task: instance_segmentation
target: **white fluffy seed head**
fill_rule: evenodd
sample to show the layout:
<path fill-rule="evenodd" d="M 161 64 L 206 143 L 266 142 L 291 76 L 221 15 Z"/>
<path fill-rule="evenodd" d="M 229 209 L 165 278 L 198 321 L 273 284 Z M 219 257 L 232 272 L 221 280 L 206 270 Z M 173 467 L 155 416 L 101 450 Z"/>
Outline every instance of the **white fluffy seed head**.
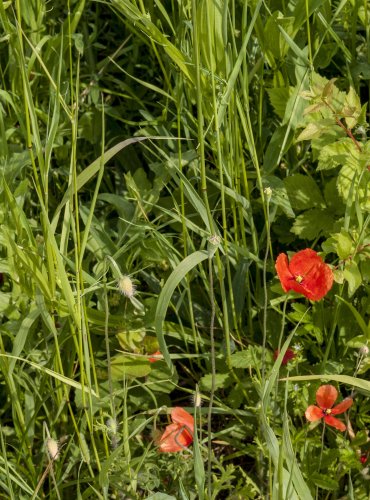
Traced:
<path fill-rule="evenodd" d="M 366 345 L 362 345 L 364 346 L 361 346 L 360 350 L 360 354 L 363 356 L 368 356 L 370 350 L 368 346 Z"/>
<path fill-rule="evenodd" d="M 194 407 L 198 408 L 202 406 L 202 399 L 200 394 L 197 390 L 193 395 L 192 398 Z"/>
<path fill-rule="evenodd" d="M 57 460 L 59 457 L 59 445 L 58 441 L 57 441 L 52 438 L 48 438 L 46 442 L 47 448 L 49 455 L 52 460 Z"/>
<path fill-rule="evenodd" d="M 125 275 L 124 275 L 119 278 L 118 283 L 118 288 L 121 293 L 125 296 L 129 298 L 131 298 L 135 295 L 136 289 L 136 288 L 133 282 L 129 276 Z"/>
<path fill-rule="evenodd" d="M 117 434 L 119 425 L 117 421 L 113 418 L 108 418 L 106 422 L 106 425 L 108 429 L 108 432 L 114 435 L 116 435 Z"/>

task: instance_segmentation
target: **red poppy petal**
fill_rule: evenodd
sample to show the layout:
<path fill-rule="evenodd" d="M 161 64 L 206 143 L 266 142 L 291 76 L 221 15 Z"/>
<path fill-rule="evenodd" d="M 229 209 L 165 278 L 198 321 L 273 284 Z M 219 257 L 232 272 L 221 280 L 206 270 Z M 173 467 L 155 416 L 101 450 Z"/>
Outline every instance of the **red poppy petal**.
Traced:
<path fill-rule="evenodd" d="M 327 385 L 323 385 L 317 390 L 316 395 L 316 400 L 321 409 L 331 409 L 338 396 L 338 394 L 337 389 L 333 386 L 329 384 Z"/>
<path fill-rule="evenodd" d="M 285 353 L 282 360 L 282 365 L 287 365 L 288 363 L 291 359 L 295 358 L 296 354 L 291 348 L 288 348 Z M 277 359 L 280 353 L 280 349 L 276 349 L 273 356 L 275 361 Z"/>
<path fill-rule="evenodd" d="M 300 276 L 303 278 L 301 283 L 296 282 L 291 288 L 300 293 L 301 293 L 311 300 L 319 300 L 325 296 L 331 288 L 333 284 L 333 273 L 329 266 L 323 262 L 322 258 L 312 249 L 305 249 L 295 254 L 290 261 L 289 267 L 294 276 Z"/>
<path fill-rule="evenodd" d="M 167 426 L 164 432 L 159 441 L 159 448 L 161 452 L 179 452 L 192 443 L 193 439 L 192 435 L 184 428 L 178 424 L 174 423 Z"/>
<path fill-rule="evenodd" d="M 340 403 L 333 408 L 331 414 L 334 415 L 340 414 L 344 412 L 349 408 L 351 407 L 353 403 L 353 399 L 349 397 L 347 398 L 346 398 Z"/>
<path fill-rule="evenodd" d="M 308 407 L 305 412 L 305 415 L 308 421 L 313 422 L 318 420 L 322 418 L 323 417 L 323 413 L 321 409 L 314 405 L 312 405 Z"/>
<path fill-rule="evenodd" d="M 324 421 L 325 421 L 327 425 L 331 426 L 343 432 L 344 431 L 346 430 L 346 426 L 343 422 L 336 418 L 330 415 L 328 415 L 324 417 Z"/>
<path fill-rule="evenodd" d="M 306 275 L 313 269 L 319 265 L 321 265 L 323 262 L 322 258 L 312 249 L 308 248 L 309 249 L 302 250 L 293 255 L 290 261 L 289 268 L 291 272 L 294 276 L 301 275 L 303 276 Z"/>
<path fill-rule="evenodd" d="M 171 418 L 174 423 L 179 424 L 184 427 L 192 434 L 194 433 L 194 419 L 192 415 L 187 412 L 187 411 L 180 407 L 176 407 L 172 409 L 171 414 Z"/>
<path fill-rule="evenodd" d="M 285 253 L 280 253 L 276 260 L 275 267 L 280 281 L 283 289 L 286 293 L 288 291 L 292 288 L 291 285 L 293 283 L 295 283 L 294 277 L 289 269 L 288 257 Z"/>
<path fill-rule="evenodd" d="M 329 291 L 332 287 L 333 283 L 333 273 L 329 266 L 324 263 L 320 263 L 322 264 L 317 266 L 308 272 L 302 283 L 302 285 L 308 293 L 307 297 L 311 300 L 319 300 L 325 296 Z"/>
<path fill-rule="evenodd" d="M 290 282 L 289 286 L 289 290 L 293 290 L 307 297 L 307 298 L 311 300 L 315 300 L 316 295 L 311 293 L 310 289 L 306 287 L 303 283 L 299 283 L 293 279 Z"/>

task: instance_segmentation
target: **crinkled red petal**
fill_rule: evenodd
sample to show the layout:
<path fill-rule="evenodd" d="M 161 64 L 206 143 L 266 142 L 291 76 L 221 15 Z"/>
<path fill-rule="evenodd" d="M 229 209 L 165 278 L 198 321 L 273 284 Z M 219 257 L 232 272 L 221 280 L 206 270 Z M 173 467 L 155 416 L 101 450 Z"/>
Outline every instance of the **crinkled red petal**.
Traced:
<path fill-rule="evenodd" d="M 292 283 L 295 283 L 294 277 L 290 271 L 289 268 L 288 258 L 286 254 L 282 253 L 276 258 L 275 268 L 277 272 L 280 281 L 283 289 L 286 292 L 292 289 Z"/>
<path fill-rule="evenodd" d="M 295 279 L 290 280 L 289 289 L 292 289 L 302 294 L 311 300 L 319 300 L 325 296 L 331 288 L 333 284 L 333 275 L 332 271 L 328 265 L 324 263 L 320 256 L 313 249 L 306 249 L 296 253 L 292 258 L 289 264 L 289 271 L 294 278 Z M 302 279 L 301 283 L 298 283 L 295 278 L 300 275 Z"/>

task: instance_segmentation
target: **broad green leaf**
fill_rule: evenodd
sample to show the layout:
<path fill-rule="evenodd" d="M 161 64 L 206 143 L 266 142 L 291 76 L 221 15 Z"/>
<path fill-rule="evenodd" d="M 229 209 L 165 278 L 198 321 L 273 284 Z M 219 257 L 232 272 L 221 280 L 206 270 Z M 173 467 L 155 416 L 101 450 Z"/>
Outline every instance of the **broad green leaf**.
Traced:
<path fill-rule="evenodd" d="M 344 277 L 348 283 L 348 294 L 350 298 L 359 287 L 362 283 L 362 277 L 357 265 L 356 261 L 351 260 L 350 262 L 346 263 L 344 270 Z"/>
<path fill-rule="evenodd" d="M 116 380 L 121 380 L 127 377 L 144 377 L 148 375 L 151 371 L 151 367 L 149 361 L 145 357 L 135 356 L 128 354 L 119 354 L 112 357 L 111 360 L 111 370 L 112 378 Z"/>
<path fill-rule="evenodd" d="M 328 210 L 313 209 L 305 212 L 297 217 L 292 225 L 291 232 L 303 239 L 313 240 L 323 233 L 326 233 L 332 229 L 334 220 L 331 214 Z"/>
<path fill-rule="evenodd" d="M 294 174 L 296 175 L 289 176 L 284 179 L 284 185 L 288 194 L 291 205 L 294 210 L 306 210 L 312 208 L 325 208 L 325 203 L 319 188 L 317 184 L 313 178 L 302 174 Z"/>
<path fill-rule="evenodd" d="M 347 259 L 351 254 L 354 249 L 353 246 L 353 241 L 349 234 L 343 229 L 342 228 L 341 232 L 333 236 L 337 241 L 337 253 L 340 259 L 343 260 Z"/>
<path fill-rule="evenodd" d="M 331 490 L 333 491 L 338 489 L 339 485 L 338 481 L 334 479 L 330 476 L 322 474 L 316 472 L 311 474 L 310 473 L 310 478 L 316 486 L 317 486 L 322 489 L 327 490 Z"/>
<path fill-rule="evenodd" d="M 176 370 L 172 372 L 164 360 L 159 360 L 151 364 L 151 370 L 145 382 L 146 386 L 152 391 L 161 392 L 167 394 L 171 393 L 175 389 L 178 382 L 178 374 Z"/>

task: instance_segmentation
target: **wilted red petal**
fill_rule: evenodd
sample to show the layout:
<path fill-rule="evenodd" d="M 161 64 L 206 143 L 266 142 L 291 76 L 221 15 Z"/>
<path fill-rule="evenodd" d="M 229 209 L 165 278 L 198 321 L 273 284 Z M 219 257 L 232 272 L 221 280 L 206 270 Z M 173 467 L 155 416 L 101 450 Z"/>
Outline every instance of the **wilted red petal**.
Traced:
<path fill-rule="evenodd" d="M 327 425 L 331 426 L 343 432 L 344 431 L 346 430 L 346 425 L 341 421 L 335 417 L 334 417 L 330 415 L 326 415 L 325 417 L 324 415 L 324 421 L 325 421 Z"/>
<path fill-rule="evenodd" d="M 161 452 L 177 452 L 181 451 L 185 447 L 189 446 L 192 442 L 193 438 L 187 430 L 179 424 L 174 423 L 167 426 L 164 432 L 159 441 L 159 448 Z"/>
<path fill-rule="evenodd" d="M 344 412 L 349 408 L 351 407 L 353 403 L 353 399 L 349 397 L 347 398 L 346 398 L 340 403 L 333 408 L 332 409 L 331 413 L 332 415 L 336 415 L 340 414 Z"/>
<path fill-rule="evenodd" d="M 322 418 L 323 417 L 323 413 L 321 409 L 314 405 L 312 405 L 308 407 L 305 412 L 305 415 L 308 421 L 313 422 L 318 420 Z"/>
<path fill-rule="evenodd" d="M 176 407 L 172 409 L 171 414 L 171 418 L 174 423 L 179 424 L 179 425 L 185 427 L 192 435 L 194 432 L 194 419 L 192 415 L 187 412 L 187 411 L 180 407 Z"/>
<path fill-rule="evenodd" d="M 289 269 L 288 258 L 286 254 L 282 253 L 277 257 L 275 267 L 280 281 L 283 289 L 286 292 L 291 289 L 291 284 L 295 282 L 294 277 Z"/>
<path fill-rule="evenodd" d="M 334 404 L 338 396 L 338 394 L 337 389 L 333 386 L 329 384 L 327 385 L 323 385 L 317 390 L 316 395 L 316 400 L 321 409 L 331 409 Z"/>

